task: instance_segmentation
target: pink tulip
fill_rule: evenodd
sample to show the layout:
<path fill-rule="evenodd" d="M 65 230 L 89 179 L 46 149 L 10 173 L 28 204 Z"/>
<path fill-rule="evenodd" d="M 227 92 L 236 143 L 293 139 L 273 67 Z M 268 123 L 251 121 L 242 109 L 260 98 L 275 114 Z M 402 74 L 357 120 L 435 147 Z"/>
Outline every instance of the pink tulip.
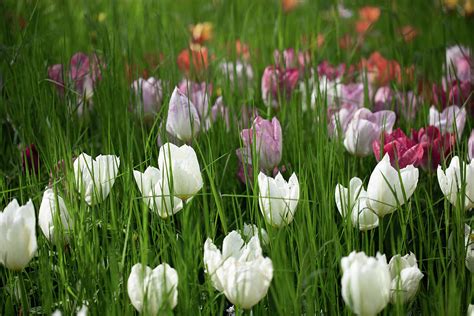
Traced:
<path fill-rule="evenodd" d="M 159 110 L 162 100 L 162 88 L 161 81 L 151 77 L 146 80 L 141 78 L 140 78 L 132 83 L 132 88 L 137 97 L 140 102 L 139 103 L 143 108 L 143 112 L 146 114 L 156 114 Z"/>
<path fill-rule="evenodd" d="M 341 102 L 344 103 L 348 103 L 353 104 L 360 108 L 364 105 L 364 85 L 361 83 L 351 83 L 347 84 L 341 84 Z"/>
<path fill-rule="evenodd" d="M 473 129 L 470 136 L 468 143 L 468 156 L 470 160 L 474 159 L 474 129 Z"/>
<path fill-rule="evenodd" d="M 345 74 L 346 70 L 346 65 L 344 64 L 340 64 L 337 66 L 332 66 L 328 61 L 324 61 L 318 65 L 317 69 L 319 77 L 325 76 L 326 77 L 330 80 L 334 80 L 338 78 L 340 78 Z"/>
<path fill-rule="evenodd" d="M 372 150 L 372 143 L 379 138 L 382 132 L 391 132 L 397 117 L 393 111 L 381 111 L 373 113 L 369 110 L 365 108 L 362 108 L 357 110 L 349 124 L 345 133 L 344 146 L 348 152 L 354 155 L 363 157 L 369 155 Z"/>
<path fill-rule="evenodd" d="M 65 84 L 63 76 L 64 68 L 62 64 L 56 64 L 49 67 L 48 68 L 48 78 L 53 82 L 57 89 L 60 96 L 64 96 L 64 90 Z"/>
<path fill-rule="evenodd" d="M 414 130 L 412 132 L 412 139 L 417 143 L 423 147 L 423 156 L 421 162 L 421 167 L 428 171 L 435 171 L 438 166 L 449 155 L 453 149 L 455 144 L 455 135 L 450 133 L 441 134 L 440 130 L 434 126 L 429 126 L 425 128 L 422 128 L 418 131 Z"/>
<path fill-rule="evenodd" d="M 297 51 L 297 52 L 292 48 L 288 48 L 283 51 L 283 63 L 281 54 L 280 50 L 275 50 L 273 55 L 274 57 L 274 62 L 276 66 L 283 64 L 284 68 L 287 69 L 296 68 L 300 70 L 300 74 L 303 75 L 306 69 L 310 64 L 310 56 L 309 52 Z"/>
<path fill-rule="evenodd" d="M 244 148 L 237 151 L 240 160 L 244 163 L 248 163 L 254 165 L 252 161 L 252 149 L 254 149 L 259 160 L 258 164 L 261 170 L 267 171 L 272 170 L 280 163 L 282 155 L 282 132 L 280 123 L 276 117 L 275 117 L 270 121 L 257 116 L 254 121 L 251 128 L 242 130 L 240 135 L 243 143 Z"/>
<path fill-rule="evenodd" d="M 374 97 L 374 110 L 376 111 L 387 110 L 392 108 L 392 102 L 394 98 L 394 94 L 392 90 L 389 86 L 381 86 L 377 91 Z"/>
<path fill-rule="evenodd" d="M 295 88 L 298 81 L 299 75 L 298 70 L 293 68 L 287 69 L 282 69 L 278 67 L 273 66 L 269 66 L 265 68 L 265 70 L 262 79 L 261 87 L 262 91 L 262 97 L 265 105 L 275 107 L 275 108 L 279 107 L 279 96 L 288 100 L 291 98 L 292 93 Z"/>
<path fill-rule="evenodd" d="M 429 123 L 430 125 L 438 127 L 442 134 L 448 132 L 453 133 L 455 132 L 459 138 L 461 136 L 466 122 L 466 110 L 457 106 L 453 105 L 444 109 L 441 114 L 433 105 L 429 111 Z"/>
<path fill-rule="evenodd" d="M 469 81 L 453 81 L 450 88 L 449 93 L 448 100 L 449 104 L 458 104 L 463 105 L 465 101 L 469 99 L 471 96 L 471 94 L 474 90 L 474 85 Z M 471 98 L 469 104 L 474 104 L 474 103 Z"/>
<path fill-rule="evenodd" d="M 196 108 L 202 121 L 208 120 L 210 115 L 209 110 L 209 104 L 212 93 L 213 88 L 211 84 L 204 82 L 199 83 L 190 81 L 185 79 L 179 83 L 178 89 L 189 98 Z"/>
<path fill-rule="evenodd" d="M 474 74 L 473 67 L 474 69 L 474 61 L 471 56 L 471 52 L 469 49 L 462 46 L 454 46 L 446 49 L 446 61 L 448 70 L 447 75 L 449 81 L 457 80 L 461 81 L 474 82 L 473 78 Z"/>
<path fill-rule="evenodd" d="M 372 146 L 375 157 L 379 161 L 387 154 L 389 155 L 391 164 L 393 167 L 404 168 L 409 165 L 419 166 L 423 157 L 423 146 L 415 141 L 406 136 L 402 130 L 398 128 L 391 133 L 385 133 L 382 142 L 379 138 L 373 142 Z"/>

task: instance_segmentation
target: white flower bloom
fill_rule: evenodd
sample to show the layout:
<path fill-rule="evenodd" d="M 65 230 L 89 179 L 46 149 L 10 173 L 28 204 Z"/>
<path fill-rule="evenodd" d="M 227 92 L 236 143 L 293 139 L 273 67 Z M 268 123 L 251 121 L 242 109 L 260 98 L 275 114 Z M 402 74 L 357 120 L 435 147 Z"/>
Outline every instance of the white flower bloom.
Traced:
<path fill-rule="evenodd" d="M 341 264 L 343 275 L 341 282 L 342 288 L 342 296 L 345 302 L 355 314 L 362 315 L 375 315 L 383 310 L 390 300 L 390 295 L 391 279 L 389 269 L 384 255 L 377 254 L 376 258 L 367 256 L 364 252 L 357 252 L 353 251 L 349 256 L 341 258 Z"/>
<path fill-rule="evenodd" d="M 400 174 L 396 169 L 391 166 L 388 154 L 386 154 L 382 160 L 376 166 L 370 177 L 367 189 L 367 206 L 375 212 L 380 218 L 395 211 L 398 205 L 402 206 L 405 202 L 405 197 L 407 201 L 413 194 L 417 186 L 419 174 L 418 169 L 410 165 L 400 170 Z"/>
<path fill-rule="evenodd" d="M 244 227 L 240 232 L 240 234 L 246 238 L 248 240 L 254 236 L 259 236 L 262 245 L 264 246 L 269 244 L 269 237 L 265 229 L 264 228 L 260 228 L 260 229 L 254 224 L 250 224 L 244 223 Z"/>
<path fill-rule="evenodd" d="M 182 209 L 183 205 L 182 201 L 178 198 L 171 195 L 168 180 L 162 177 L 162 173 L 159 169 L 149 166 L 144 173 L 136 170 L 133 171 L 135 180 L 143 197 L 143 200 L 148 207 L 163 218 L 165 218 L 176 213 Z"/>
<path fill-rule="evenodd" d="M 38 222 L 41 229 L 46 238 L 50 241 L 54 241 L 55 236 L 57 231 L 61 231 L 60 236 L 64 236 L 64 241 L 67 241 L 69 236 L 69 231 L 72 227 L 72 223 L 63 198 L 55 194 L 53 190 L 49 188 L 44 192 L 38 216 Z M 55 224 L 61 225 L 58 228 Z"/>
<path fill-rule="evenodd" d="M 355 177 L 350 180 L 349 188 L 345 188 L 341 184 L 337 184 L 335 191 L 335 197 L 336 205 L 341 216 L 346 217 L 349 213 L 353 226 L 363 231 L 372 229 L 379 226 L 379 218 L 372 210 L 367 207 L 367 193 L 363 187 L 362 181 L 357 177 Z"/>
<path fill-rule="evenodd" d="M 198 160 L 195 152 L 192 147 L 185 145 L 178 147 L 171 143 L 167 143 L 160 147 L 158 159 L 158 168 L 161 172 L 162 182 L 168 182 L 170 190 L 174 195 L 184 201 L 188 200 L 196 194 L 203 187 L 203 181 Z"/>
<path fill-rule="evenodd" d="M 280 227 L 288 224 L 293 220 L 299 198 L 299 185 L 298 178 L 294 172 L 287 183 L 279 172 L 274 179 L 263 174 L 261 171 L 258 177 L 259 193 L 259 203 L 260 209 L 268 224 L 276 227 Z"/>
<path fill-rule="evenodd" d="M 23 207 L 19 205 L 16 199 L 13 199 L 0 214 L 0 263 L 11 270 L 19 271 L 26 267 L 35 254 L 37 249 L 36 228 L 36 222 L 34 206 L 30 199 Z"/>
<path fill-rule="evenodd" d="M 415 254 L 411 253 L 402 257 L 398 255 L 393 256 L 389 263 L 389 268 L 392 280 L 391 285 L 391 303 L 395 304 L 400 300 L 404 303 L 411 301 L 415 296 L 419 288 L 419 284 L 423 276 L 423 274 L 418 267 Z"/>
<path fill-rule="evenodd" d="M 127 291 L 132 304 L 138 312 L 150 315 L 157 315 L 165 311 L 174 309 L 177 304 L 178 296 L 178 275 L 176 271 L 166 263 L 162 263 L 153 270 L 147 266 L 144 267 L 139 263 L 133 266 L 127 282 Z"/>
<path fill-rule="evenodd" d="M 99 203 L 107 197 L 113 185 L 114 185 L 120 163 L 120 158 L 114 155 L 99 155 L 94 159 L 90 156 L 84 153 L 83 153 L 77 157 L 73 164 L 77 189 L 88 205 Z"/>
<path fill-rule="evenodd" d="M 463 187 L 465 184 L 465 191 L 464 206 L 464 210 L 468 210 L 474 208 L 474 160 L 471 160 L 470 164 L 460 163 L 458 155 L 452 158 L 452 159 L 448 168 L 444 172 L 441 166 L 438 166 L 437 172 L 438 182 L 443 193 L 450 203 L 454 205 L 457 205 L 458 194 L 460 194 Z"/>
<path fill-rule="evenodd" d="M 222 252 L 215 246 L 211 239 L 207 239 L 204 246 L 204 261 L 206 269 L 206 273 L 209 275 L 214 286 L 218 291 L 223 292 L 230 302 L 244 309 L 250 309 L 262 299 L 266 295 L 273 276 L 273 268 L 271 259 L 263 257 L 261 248 L 258 236 L 253 236 L 247 245 L 236 231 L 232 231 L 225 238 L 223 243 Z"/>

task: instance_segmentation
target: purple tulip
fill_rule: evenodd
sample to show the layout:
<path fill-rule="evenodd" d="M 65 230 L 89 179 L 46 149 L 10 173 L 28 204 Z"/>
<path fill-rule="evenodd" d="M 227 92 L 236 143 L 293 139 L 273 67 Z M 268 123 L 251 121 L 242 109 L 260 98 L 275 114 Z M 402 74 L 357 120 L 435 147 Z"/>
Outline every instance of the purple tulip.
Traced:
<path fill-rule="evenodd" d="M 365 108 L 357 110 L 349 124 L 345 133 L 344 145 L 347 151 L 353 155 L 365 157 L 369 155 L 372 151 L 372 143 L 379 138 L 382 132 L 391 133 L 393 127 L 395 123 L 396 117 L 395 113 L 392 111 L 381 111 L 373 113 L 369 110 Z"/>
<path fill-rule="evenodd" d="M 262 77 L 261 87 L 262 91 L 262 97 L 264 102 L 266 106 L 271 106 L 275 108 L 279 108 L 279 96 L 288 100 L 291 98 L 292 93 L 295 88 L 299 78 L 299 74 L 298 70 L 293 68 L 287 69 L 282 69 L 278 67 L 273 66 L 269 66 L 265 68 L 264 73 Z"/>
<path fill-rule="evenodd" d="M 173 136 L 186 143 L 190 143 L 194 137 L 198 134 L 201 126 L 201 123 L 198 111 L 189 98 L 176 87 L 175 88 L 169 102 L 168 115 L 166 123 L 166 131 Z"/>
<path fill-rule="evenodd" d="M 281 160 L 282 154 L 282 132 L 279 120 L 275 117 L 270 121 L 257 116 L 254 121 L 251 128 L 242 130 L 240 135 L 243 142 L 243 148 L 237 151 L 237 155 L 242 163 L 246 163 L 254 165 L 252 161 L 252 149 L 254 149 L 259 160 L 258 163 L 260 169 L 267 172 L 277 167 Z"/>
<path fill-rule="evenodd" d="M 203 122 L 208 120 L 210 115 L 209 110 L 209 106 L 210 98 L 212 94 L 212 84 L 204 82 L 199 83 L 190 81 L 185 79 L 179 83 L 178 89 L 189 98 L 194 105 L 198 111 L 201 121 Z"/>
<path fill-rule="evenodd" d="M 474 159 L 474 129 L 473 129 L 470 136 L 468 143 L 468 156 L 470 160 Z"/>
<path fill-rule="evenodd" d="M 461 81 L 474 82 L 474 70 L 473 72 L 474 65 L 474 61 L 471 56 L 471 52 L 469 49 L 462 46 L 454 46 L 446 49 L 446 61 L 448 69 L 447 74 L 448 81 L 452 81 L 457 80 Z"/>
<path fill-rule="evenodd" d="M 350 83 L 348 84 L 342 84 L 341 87 L 341 102 L 346 103 L 354 104 L 358 107 L 362 107 L 364 104 L 364 85 L 361 83 Z"/>
<path fill-rule="evenodd" d="M 456 134 L 456 137 L 461 137 L 466 121 L 466 110 L 455 105 L 446 108 L 440 113 L 433 105 L 430 109 L 429 114 L 429 125 L 436 126 L 441 132 L 443 134 L 447 132 Z"/>
<path fill-rule="evenodd" d="M 392 89 L 388 86 L 381 86 L 377 91 L 374 97 L 374 111 L 377 111 L 388 110 L 392 108 L 393 94 L 393 93 Z"/>
<path fill-rule="evenodd" d="M 142 78 L 140 78 L 132 83 L 132 88 L 139 101 L 138 105 L 142 106 L 144 114 L 156 114 L 159 110 L 162 100 L 162 86 L 161 81 L 151 77 L 146 80 Z"/>

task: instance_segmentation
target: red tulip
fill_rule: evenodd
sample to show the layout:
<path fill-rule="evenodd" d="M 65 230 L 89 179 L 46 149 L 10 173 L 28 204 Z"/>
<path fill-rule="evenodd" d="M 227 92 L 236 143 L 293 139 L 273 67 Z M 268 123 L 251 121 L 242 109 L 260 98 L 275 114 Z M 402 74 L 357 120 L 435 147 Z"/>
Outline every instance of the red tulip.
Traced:
<path fill-rule="evenodd" d="M 423 146 L 415 141 L 406 136 L 404 132 L 399 128 L 391 133 L 384 133 L 383 144 L 380 139 L 375 140 L 372 145 L 373 151 L 377 160 L 380 161 L 384 155 L 388 153 L 392 166 L 400 168 L 400 169 L 410 165 L 418 166 L 421 162 L 423 157 Z"/>

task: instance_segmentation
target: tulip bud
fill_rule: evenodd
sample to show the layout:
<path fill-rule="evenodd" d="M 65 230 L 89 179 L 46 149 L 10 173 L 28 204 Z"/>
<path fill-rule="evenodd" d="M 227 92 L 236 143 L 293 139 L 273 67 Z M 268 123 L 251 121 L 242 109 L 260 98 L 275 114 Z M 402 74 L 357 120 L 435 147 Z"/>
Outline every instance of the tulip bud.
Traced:
<path fill-rule="evenodd" d="M 120 158 L 113 155 L 99 155 L 94 159 L 90 156 L 82 152 L 76 159 L 73 164 L 75 176 L 76 187 L 81 196 L 89 206 L 98 203 L 99 203 L 107 197 L 115 181 L 120 163 Z"/>
<path fill-rule="evenodd" d="M 466 211 L 474 208 L 474 160 L 471 160 L 470 165 L 460 161 L 458 156 L 454 156 L 451 160 L 449 167 L 444 172 L 441 166 L 438 166 L 437 173 L 438 180 L 441 190 L 450 203 L 456 206 L 458 201 L 459 193 L 461 193 L 463 187 L 465 184 L 465 198 L 460 201 L 464 204 L 462 206 Z"/>
<path fill-rule="evenodd" d="M 281 126 L 279 120 L 275 117 L 270 121 L 257 116 L 253 123 L 252 128 L 242 130 L 241 137 L 243 142 L 244 148 L 237 152 L 240 154 L 243 162 L 252 164 L 252 149 L 255 150 L 259 159 L 259 166 L 261 170 L 271 170 L 280 164 L 282 152 L 282 135 Z"/>
<path fill-rule="evenodd" d="M 470 160 L 473 160 L 474 158 L 474 129 L 473 129 L 470 136 L 468 143 L 468 156 Z"/>
<path fill-rule="evenodd" d="M 429 125 L 438 127 L 442 134 L 447 132 L 455 134 L 457 137 L 461 137 L 466 121 L 466 110 L 457 106 L 453 105 L 446 108 L 440 114 L 434 106 L 432 106 L 429 111 Z"/>
<path fill-rule="evenodd" d="M 296 175 L 294 172 L 287 183 L 279 172 L 274 179 L 263 174 L 261 171 L 258 177 L 259 195 L 259 203 L 260 209 L 267 223 L 276 227 L 281 227 L 289 224 L 293 220 L 299 198 L 299 183 Z"/>
<path fill-rule="evenodd" d="M 146 80 L 141 78 L 134 81 L 132 85 L 134 92 L 138 98 L 139 104 L 143 110 L 143 113 L 148 114 L 156 114 L 159 110 L 162 100 L 162 86 L 161 81 L 151 77 Z"/>
<path fill-rule="evenodd" d="M 44 192 L 38 216 L 38 222 L 41 229 L 46 238 L 50 241 L 54 241 L 59 230 L 59 236 L 65 236 L 64 240 L 67 241 L 69 231 L 72 227 L 72 223 L 64 201 L 59 195 L 56 195 L 52 189 L 48 189 Z"/>
<path fill-rule="evenodd" d="M 335 197 L 336 205 L 340 214 L 344 217 L 349 216 L 352 222 L 353 227 L 359 228 L 359 230 L 364 231 L 378 227 L 379 223 L 379 218 L 374 212 L 367 207 L 367 193 L 363 187 L 361 179 L 355 177 L 350 180 L 349 188 L 345 188 L 341 184 L 337 184 L 335 191 Z"/>
<path fill-rule="evenodd" d="M 384 309 L 390 300 L 391 279 L 389 269 L 385 256 L 378 253 L 376 258 L 367 256 L 364 252 L 358 252 L 352 251 L 348 257 L 342 257 L 341 264 L 343 274 L 341 282 L 342 288 L 342 296 L 345 302 L 355 314 L 362 315 L 376 315 Z"/>
<path fill-rule="evenodd" d="M 417 186 L 419 174 L 418 169 L 411 165 L 401 169 L 399 171 L 391 166 L 390 162 L 389 155 L 385 154 L 384 158 L 378 163 L 370 177 L 367 189 L 367 206 L 375 212 L 380 218 L 395 211 L 397 207 L 403 205 L 405 202 L 405 197 L 407 201 L 413 194 Z"/>
<path fill-rule="evenodd" d="M 132 304 L 138 312 L 148 315 L 159 315 L 166 311 L 170 311 L 176 307 L 178 298 L 178 275 L 176 271 L 166 263 L 162 263 L 153 270 L 147 266 L 144 267 L 139 263 L 133 266 L 127 282 L 127 289 L 130 300 Z"/>
<path fill-rule="evenodd" d="M 0 264 L 13 271 L 19 271 L 26 267 L 35 254 L 37 249 L 36 230 L 36 222 L 34 206 L 30 199 L 25 205 L 20 206 L 15 198 L 6 207 L 0 214 Z"/>
<path fill-rule="evenodd" d="M 143 196 L 143 200 L 148 207 L 163 218 L 165 218 L 176 213 L 182 209 L 183 205 L 182 201 L 178 198 L 171 196 L 168 179 L 162 177 L 162 173 L 159 169 L 149 166 L 144 173 L 134 170 L 134 177 L 139 189 Z"/>
<path fill-rule="evenodd" d="M 253 236 L 247 244 L 246 244 L 237 231 L 233 231 L 224 238 L 222 249 L 222 254 L 209 237 L 206 241 L 204 247 L 204 257 L 205 271 L 209 276 L 213 285 L 218 291 L 223 292 L 226 297 L 230 302 L 239 307 L 245 309 L 250 309 L 260 301 L 266 295 L 273 276 L 273 267 L 271 259 L 263 257 L 261 248 L 258 236 Z"/>
<path fill-rule="evenodd" d="M 415 254 L 411 253 L 401 257 L 400 255 L 396 255 L 389 261 L 389 268 L 392 280 L 391 285 L 391 303 L 394 304 L 398 302 L 406 303 L 411 301 L 415 296 L 418 290 L 420 281 L 423 277 L 423 274 L 418 267 Z"/>
<path fill-rule="evenodd" d="M 357 110 L 348 126 L 345 134 L 344 145 L 348 152 L 354 155 L 364 157 L 370 154 L 372 147 L 372 143 L 377 139 L 378 139 L 383 131 L 390 133 L 391 132 L 396 119 L 396 114 L 392 111 L 381 111 L 373 113 L 369 110 L 365 108 Z"/>
<path fill-rule="evenodd" d="M 197 110 L 191 101 L 177 88 L 175 88 L 171 97 L 169 104 L 168 115 L 166 123 L 166 130 L 173 136 L 185 142 L 190 142 L 198 133 L 200 129 L 200 118 Z"/>
<path fill-rule="evenodd" d="M 188 200 L 196 194 L 203 186 L 203 181 L 198 160 L 195 152 L 192 147 L 185 145 L 178 147 L 171 143 L 167 143 L 160 147 L 158 159 L 158 167 L 161 172 L 161 177 L 164 182 L 168 181 L 171 194 L 177 197 L 184 201 Z"/>

